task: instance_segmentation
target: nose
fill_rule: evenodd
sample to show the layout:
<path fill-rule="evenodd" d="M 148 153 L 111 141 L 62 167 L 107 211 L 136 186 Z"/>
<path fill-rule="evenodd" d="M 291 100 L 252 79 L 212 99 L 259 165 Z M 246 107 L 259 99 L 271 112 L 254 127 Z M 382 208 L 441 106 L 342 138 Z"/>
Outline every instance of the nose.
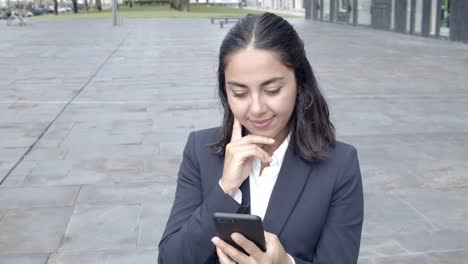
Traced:
<path fill-rule="evenodd" d="M 261 95 L 257 94 L 252 96 L 250 108 L 250 112 L 252 116 L 259 117 L 263 116 L 266 112 L 267 108 L 265 103 Z"/>

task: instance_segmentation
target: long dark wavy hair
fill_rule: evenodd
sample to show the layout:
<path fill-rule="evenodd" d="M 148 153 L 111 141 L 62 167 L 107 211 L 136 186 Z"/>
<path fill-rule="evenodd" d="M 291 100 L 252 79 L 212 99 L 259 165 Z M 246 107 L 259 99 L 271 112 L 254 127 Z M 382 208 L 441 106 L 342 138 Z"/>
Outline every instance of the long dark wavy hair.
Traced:
<path fill-rule="evenodd" d="M 311 66 L 306 56 L 303 42 L 290 23 L 278 16 L 271 13 L 264 13 L 259 15 L 247 15 L 231 28 L 221 44 L 219 55 L 218 77 L 219 95 L 224 111 L 222 129 L 219 141 L 211 145 L 218 155 L 224 155 L 226 146 L 230 142 L 234 120 L 234 116 L 229 106 L 225 85 L 225 70 L 228 56 L 248 47 L 271 51 L 278 55 L 283 64 L 294 71 L 298 92 L 293 112 L 289 122 L 289 128 L 291 133 L 290 144 L 294 151 L 307 161 L 323 160 L 327 158 L 329 149 L 335 147 L 335 129 L 329 117 L 329 110 L 326 102 L 320 91 Z M 242 132 L 245 136 L 246 131 Z"/>

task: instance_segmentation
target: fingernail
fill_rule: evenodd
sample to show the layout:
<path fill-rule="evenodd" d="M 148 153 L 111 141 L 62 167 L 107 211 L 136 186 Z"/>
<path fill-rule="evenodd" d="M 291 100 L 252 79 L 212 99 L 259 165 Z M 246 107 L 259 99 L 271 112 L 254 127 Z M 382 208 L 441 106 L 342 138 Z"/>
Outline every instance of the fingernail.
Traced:
<path fill-rule="evenodd" d="M 216 244 L 217 243 L 217 239 L 218 238 L 214 237 L 211 239 L 212 243 Z"/>
<path fill-rule="evenodd" d="M 239 239 L 239 238 L 238 234 L 234 233 L 231 235 L 232 239 L 236 240 Z"/>

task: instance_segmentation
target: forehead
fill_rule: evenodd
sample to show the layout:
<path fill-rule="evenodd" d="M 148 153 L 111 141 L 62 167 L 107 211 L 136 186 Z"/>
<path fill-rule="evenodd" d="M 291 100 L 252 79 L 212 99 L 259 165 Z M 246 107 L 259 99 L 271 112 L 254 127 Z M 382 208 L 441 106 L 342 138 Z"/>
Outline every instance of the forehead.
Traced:
<path fill-rule="evenodd" d="M 285 66 L 281 61 L 276 53 L 271 51 L 252 48 L 248 48 L 239 51 L 227 57 L 227 63 L 225 71 L 226 82 L 231 80 L 246 83 L 250 83 L 254 84 L 257 82 L 261 82 L 272 77 L 284 77 L 287 79 L 293 76 L 293 71 Z"/>

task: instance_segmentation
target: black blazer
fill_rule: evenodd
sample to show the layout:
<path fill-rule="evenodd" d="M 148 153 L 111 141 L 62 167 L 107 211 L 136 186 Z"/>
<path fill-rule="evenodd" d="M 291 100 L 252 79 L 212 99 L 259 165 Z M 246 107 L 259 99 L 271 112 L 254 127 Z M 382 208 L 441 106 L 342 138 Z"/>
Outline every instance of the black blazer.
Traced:
<path fill-rule="evenodd" d="M 357 263 L 363 220 L 363 195 L 361 174 L 356 149 L 352 146 L 337 141 L 336 147 L 330 151 L 328 160 L 322 161 L 308 162 L 296 155 L 290 145 L 287 151 L 269 202 L 264 221 L 264 230 L 277 235 L 287 253 L 294 257 L 297 264 L 304 263 L 348 264 Z M 208 145 L 215 142 L 219 136 L 220 128 L 213 128 L 190 133 L 184 152 L 178 175 L 175 199 L 166 227 L 160 242 L 158 263 L 170 264 L 207 263 L 217 263 L 216 249 L 210 240 L 216 233 L 212 217 L 215 212 L 244 213 L 249 211 L 249 192 L 248 179 L 242 185 L 243 201 L 241 205 L 222 191 L 218 183 L 223 171 L 224 157 L 217 155 Z"/>

